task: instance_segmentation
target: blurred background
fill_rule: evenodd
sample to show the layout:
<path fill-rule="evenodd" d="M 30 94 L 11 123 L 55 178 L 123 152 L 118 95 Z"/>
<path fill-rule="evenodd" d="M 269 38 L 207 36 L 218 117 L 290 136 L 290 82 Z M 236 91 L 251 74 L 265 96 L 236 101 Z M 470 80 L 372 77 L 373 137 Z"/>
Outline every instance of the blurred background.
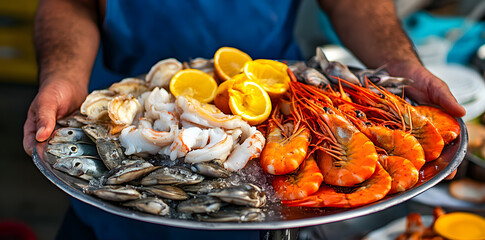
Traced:
<path fill-rule="evenodd" d="M 0 185 L 2 192 L 0 199 L 0 240 L 3 232 L 13 228 L 29 229 L 40 239 L 54 239 L 68 205 L 68 196 L 43 176 L 23 150 L 22 141 L 23 126 L 29 106 L 35 95 L 37 86 L 37 69 L 32 41 L 33 21 L 37 0 L 0 0 L 0 113 L 7 114 L 0 118 L 1 133 L 0 144 Z M 464 119 L 479 124 L 485 108 L 485 85 L 483 78 L 485 67 L 485 47 L 480 48 L 485 42 L 485 1 L 479 0 L 395 0 L 397 11 L 405 29 L 416 46 L 417 50 L 425 65 L 434 73 L 447 82 L 460 103 L 464 105 L 468 112 Z M 334 34 L 326 16 L 318 8 L 314 0 L 303 0 L 295 30 L 295 34 L 306 57 L 314 56 L 315 46 L 325 46 L 326 52 L 331 60 L 338 60 L 350 65 L 361 65 L 358 61 L 339 44 L 338 37 Z M 432 208 L 418 208 L 402 205 L 383 211 L 379 216 L 380 220 L 371 225 L 362 226 L 363 218 L 332 224 L 317 233 L 330 239 L 356 239 L 396 218 L 404 216 L 411 210 L 424 211 L 423 214 L 429 214 Z M 470 165 L 481 167 L 467 158 L 462 165 L 457 178 L 468 177 Z M 428 203 L 429 197 L 422 194 L 421 199 L 410 201 L 427 207 L 441 203 Z M 472 209 L 478 211 L 485 210 L 485 203 L 472 205 Z M 302 237 L 315 237 L 316 232 L 302 231 Z M 352 227 L 354 231 L 337 232 L 348 225 Z M 460 210 L 471 206 L 464 203 L 457 203 Z M 479 146 L 483 145 L 481 140 Z"/>

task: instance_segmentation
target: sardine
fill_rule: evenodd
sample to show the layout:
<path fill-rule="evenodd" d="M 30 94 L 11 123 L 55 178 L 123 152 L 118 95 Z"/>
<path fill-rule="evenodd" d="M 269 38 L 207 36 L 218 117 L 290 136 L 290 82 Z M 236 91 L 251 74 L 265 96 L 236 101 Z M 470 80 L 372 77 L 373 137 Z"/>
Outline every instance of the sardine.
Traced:
<path fill-rule="evenodd" d="M 404 85 L 408 85 L 414 82 L 412 79 L 401 77 L 395 77 L 391 76 L 385 70 L 381 69 L 375 69 L 377 70 L 369 69 L 365 69 L 351 68 L 351 70 L 359 79 L 362 85 L 363 86 L 367 86 L 366 79 L 375 85 L 383 87 L 387 89 L 394 89 L 399 88 L 403 89 Z"/>
<path fill-rule="evenodd" d="M 223 201 L 226 202 L 238 205 L 256 207 L 261 207 L 265 205 L 266 201 L 266 194 L 258 186 L 248 183 L 221 189 L 215 189 L 208 193 L 209 196 L 217 197 Z"/>
<path fill-rule="evenodd" d="M 161 167 L 158 166 L 153 166 L 151 163 L 142 161 L 136 161 L 130 164 L 124 165 L 120 165 L 110 171 L 108 176 L 106 180 L 106 184 L 119 184 L 131 181 L 139 178 Z"/>
<path fill-rule="evenodd" d="M 109 170 L 111 170 L 121 165 L 123 161 L 127 159 L 126 155 L 124 154 L 123 149 L 119 141 L 106 139 L 98 139 L 96 142 L 97 150 L 101 159 L 102 159 L 104 163 Z"/>
<path fill-rule="evenodd" d="M 94 144 L 94 143 L 84 132 L 81 128 L 63 127 L 65 128 L 60 128 L 55 130 L 51 137 L 49 141 L 50 145 L 52 143 L 72 143 L 76 142 L 81 143 Z"/>
<path fill-rule="evenodd" d="M 329 61 L 326 57 L 321 47 L 316 47 L 316 58 L 323 72 L 327 75 L 328 79 L 333 83 L 338 83 L 338 77 L 354 84 L 360 85 L 359 79 L 349 70 L 348 66 L 342 63 L 335 61 Z"/>
<path fill-rule="evenodd" d="M 124 206 L 131 207 L 136 209 L 140 211 L 156 215 L 166 215 L 170 213 L 170 208 L 163 200 L 153 197 L 146 197 L 148 198 L 144 198 L 131 201 L 121 204 Z"/>
<path fill-rule="evenodd" d="M 88 180 L 95 178 L 101 177 L 107 170 L 100 158 L 95 157 L 85 156 L 75 156 L 73 157 L 64 157 L 58 158 L 53 166 L 56 169 L 66 173 L 73 176 Z"/>
<path fill-rule="evenodd" d="M 166 184 L 181 185 L 194 184 L 204 181 L 204 176 L 195 173 L 188 169 L 180 167 L 163 167 L 152 172 L 143 178 L 142 178 L 140 183 L 147 186 L 151 185 Z"/>
<path fill-rule="evenodd" d="M 62 126 L 65 127 L 82 128 L 80 127 L 84 126 L 84 123 L 81 122 L 77 120 L 75 116 L 77 116 L 81 113 L 76 113 L 78 114 L 71 115 L 66 117 L 62 119 L 57 120 L 57 123 Z"/>
<path fill-rule="evenodd" d="M 149 192 L 153 194 L 162 198 L 174 200 L 185 200 L 189 198 L 189 196 L 185 191 L 178 187 L 169 185 L 153 185 L 155 186 L 146 187 L 142 187 L 141 190 Z"/>
<path fill-rule="evenodd" d="M 104 140 L 109 139 L 109 128 L 107 124 L 89 124 L 84 126 L 83 125 L 82 129 L 92 140 L 92 141 L 96 142 L 98 140 Z"/>
<path fill-rule="evenodd" d="M 98 156 L 98 153 L 95 145 L 82 143 L 53 143 L 47 145 L 46 150 L 49 153 L 58 157 L 79 156 Z"/>
<path fill-rule="evenodd" d="M 209 213 L 218 211 L 222 205 L 222 201 L 217 198 L 205 195 L 199 195 L 195 198 L 183 201 L 178 204 L 177 209 L 178 212 L 189 213 Z"/>

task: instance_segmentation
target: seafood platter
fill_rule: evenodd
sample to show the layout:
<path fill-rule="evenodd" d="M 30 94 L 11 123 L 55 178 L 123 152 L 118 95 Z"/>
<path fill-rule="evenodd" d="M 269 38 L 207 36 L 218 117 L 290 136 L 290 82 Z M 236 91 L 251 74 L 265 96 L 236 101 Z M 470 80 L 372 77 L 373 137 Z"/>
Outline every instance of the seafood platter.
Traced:
<path fill-rule="evenodd" d="M 418 106 L 408 99 L 400 97 L 412 80 L 390 76 L 384 70 L 354 69 L 341 63 L 327 60 L 319 47 L 315 57 L 306 62 L 277 61 L 251 58 L 237 49 L 225 47 L 218 50 L 213 59 L 195 59 L 183 64 L 175 59 L 166 59 L 155 64 L 144 78 L 128 78 L 113 84 L 107 89 L 94 91 L 88 95 L 77 113 L 60 120 L 48 142 L 38 143 L 33 155 L 34 163 L 48 179 L 71 196 L 108 212 L 133 219 L 171 226 L 200 229 L 279 229 L 314 225 L 344 220 L 376 212 L 408 200 L 437 184 L 456 169 L 465 156 L 468 138 L 463 121 L 452 117 L 438 108 L 429 106 Z M 239 65 L 234 74 L 227 69 Z"/>

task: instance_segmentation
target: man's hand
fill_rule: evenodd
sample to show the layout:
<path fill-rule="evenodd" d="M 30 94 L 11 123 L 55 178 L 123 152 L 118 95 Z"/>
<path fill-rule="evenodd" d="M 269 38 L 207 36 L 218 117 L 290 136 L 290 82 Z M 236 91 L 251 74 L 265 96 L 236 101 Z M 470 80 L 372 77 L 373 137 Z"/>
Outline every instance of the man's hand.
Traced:
<path fill-rule="evenodd" d="M 411 85 L 405 88 L 405 94 L 414 100 L 421 104 L 427 104 L 439 106 L 454 117 L 463 117 L 465 114 L 465 110 L 457 101 L 450 91 L 446 83 L 432 74 L 419 63 L 412 61 L 407 62 L 402 62 L 390 63 L 386 68 L 390 75 L 395 76 L 406 77 L 415 81 Z"/>
<path fill-rule="evenodd" d="M 42 86 L 31 105 L 29 109 L 27 119 L 24 125 L 24 133 L 23 146 L 27 154 L 32 155 L 33 149 L 37 142 L 42 142 L 47 140 L 52 133 L 56 124 L 56 120 L 61 118 L 77 110 L 84 100 L 87 94 L 87 88 L 77 84 L 73 84 L 71 80 L 58 79 Z"/>

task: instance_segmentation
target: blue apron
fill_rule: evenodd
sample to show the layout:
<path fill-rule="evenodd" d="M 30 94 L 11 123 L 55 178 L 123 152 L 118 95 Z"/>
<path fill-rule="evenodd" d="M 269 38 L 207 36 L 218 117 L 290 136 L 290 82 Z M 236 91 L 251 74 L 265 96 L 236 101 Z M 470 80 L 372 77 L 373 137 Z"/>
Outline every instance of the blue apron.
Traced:
<path fill-rule="evenodd" d="M 299 4 L 298 0 L 243 0 L 239 1 L 221 0 L 149 0 L 135 1 L 107 1 L 106 15 L 102 27 L 102 44 L 93 71 L 90 84 L 90 90 L 105 88 L 124 77 L 130 77 L 148 72 L 152 65 L 163 59 L 173 57 L 181 61 L 186 61 L 197 57 L 212 58 L 216 50 L 223 46 L 235 47 L 247 53 L 253 58 L 301 60 L 302 55 L 293 36 L 295 17 Z M 145 239 L 149 238 L 172 239 L 232 239 L 259 239 L 259 231 L 216 231 L 208 229 L 207 231 L 170 227 L 142 222 L 114 215 L 73 199 L 72 208 L 82 222 L 92 228 L 98 239 Z"/>

